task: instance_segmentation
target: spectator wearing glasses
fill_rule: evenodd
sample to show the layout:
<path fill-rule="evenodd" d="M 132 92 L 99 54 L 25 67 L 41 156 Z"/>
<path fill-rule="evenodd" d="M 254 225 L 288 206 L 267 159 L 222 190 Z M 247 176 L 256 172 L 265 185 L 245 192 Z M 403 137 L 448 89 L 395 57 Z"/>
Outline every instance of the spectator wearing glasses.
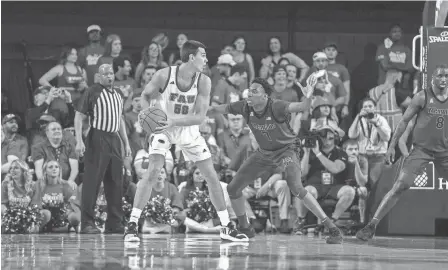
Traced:
<path fill-rule="evenodd" d="M 338 134 L 332 127 L 324 125 L 317 128 L 319 133 L 319 137 L 314 148 L 304 148 L 304 155 L 301 164 L 305 188 L 314 198 L 319 199 L 331 198 L 338 201 L 331 218 L 335 223 L 339 218 L 351 205 L 355 196 L 355 189 L 346 185 L 347 175 L 346 170 L 348 162 L 347 154 L 343 150 L 337 146 Z M 308 210 L 302 200 L 295 200 L 295 205 L 298 215 L 294 229 L 297 234 L 300 234 L 305 224 L 305 217 Z"/>

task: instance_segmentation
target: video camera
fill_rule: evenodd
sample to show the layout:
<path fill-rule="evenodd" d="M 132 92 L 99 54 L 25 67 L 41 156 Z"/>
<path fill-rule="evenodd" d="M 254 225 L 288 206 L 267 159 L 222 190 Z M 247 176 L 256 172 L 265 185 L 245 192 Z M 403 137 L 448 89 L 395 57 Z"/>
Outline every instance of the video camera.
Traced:
<path fill-rule="evenodd" d="M 318 140 L 319 140 L 320 145 L 322 145 L 321 137 L 326 137 L 326 131 L 324 130 L 317 131 L 315 130 L 312 131 L 307 131 L 304 138 L 304 142 L 303 146 L 306 148 L 315 148 Z"/>

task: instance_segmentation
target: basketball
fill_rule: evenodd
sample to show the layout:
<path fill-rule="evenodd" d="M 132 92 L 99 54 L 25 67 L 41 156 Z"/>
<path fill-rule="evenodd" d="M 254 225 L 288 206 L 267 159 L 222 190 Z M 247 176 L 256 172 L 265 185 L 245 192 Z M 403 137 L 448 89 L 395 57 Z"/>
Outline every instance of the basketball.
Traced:
<path fill-rule="evenodd" d="M 151 134 L 156 132 L 156 127 L 162 126 L 158 123 L 158 122 L 162 120 L 165 121 L 167 120 L 167 115 L 160 109 L 152 107 L 142 111 L 139 115 L 138 117 L 139 121 L 139 123 L 142 128 L 147 134 Z"/>

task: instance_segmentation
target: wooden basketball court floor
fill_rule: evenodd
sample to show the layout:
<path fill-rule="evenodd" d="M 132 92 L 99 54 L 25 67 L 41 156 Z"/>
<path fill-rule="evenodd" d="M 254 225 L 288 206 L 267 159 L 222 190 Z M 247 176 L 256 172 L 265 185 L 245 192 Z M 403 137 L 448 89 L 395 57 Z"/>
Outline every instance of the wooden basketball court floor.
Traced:
<path fill-rule="evenodd" d="M 234 269 L 238 270 L 255 269 L 337 269 L 345 270 L 356 269 L 382 269 L 407 270 L 412 269 L 425 270 L 448 269 L 448 238 L 378 237 L 368 243 L 361 243 L 352 237 L 346 238 L 343 245 L 327 245 L 321 236 L 268 235 L 260 234 L 247 244 L 222 242 L 217 235 L 194 234 L 190 235 L 177 234 L 155 235 L 144 235 L 140 245 L 124 244 L 121 235 L 80 235 L 72 233 L 70 234 L 9 235 L 1 236 L 1 269 L 41 269 L 45 270 L 56 269 L 168 269 L 172 270 L 215 269 Z"/>

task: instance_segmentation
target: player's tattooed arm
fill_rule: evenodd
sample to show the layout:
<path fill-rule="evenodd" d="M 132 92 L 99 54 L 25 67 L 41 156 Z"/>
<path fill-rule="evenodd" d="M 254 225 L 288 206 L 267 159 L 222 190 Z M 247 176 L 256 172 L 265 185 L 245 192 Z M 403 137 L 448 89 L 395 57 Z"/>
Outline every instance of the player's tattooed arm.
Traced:
<path fill-rule="evenodd" d="M 184 126 L 201 125 L 205 121 L 207 112 L 209 107 L 211 88 L 211 81 L 209 77 L 205 75 L 201 75 L 199 79 L 198 88 L 198 94 L 195 103 L 194 110 L 195 114 L 193 115 L 186 116 L 180 119 L 173 119 L 173 126 Z"/>
<path fill-rule="evenodd" d="M 165 86 L 169 78 L 168 79 L 169 73 L 169 68 L 165 68 L 160 70 L 156 72 L 151 80 L 145 87 L 141 95 L 142 97 L 140 102 L 141 102 L 142 109 L 145 109 L 149 107 L 152 99 L 156 99 L 160 94 L 160 90 L 164 89 Z"/>
<path fill-rule="evenodd" d="M 426 95 L 424 91 L 420 91 L 415 95 L 410 104 L 403 115 L 402 119 L 398 124 L 396 128 L 391 141 L 389 145 L 389 148 L 395 148 L 395 147 L 405 131 L 408 125 L 408 124 L 420 110 L 424 107 Z"/>

